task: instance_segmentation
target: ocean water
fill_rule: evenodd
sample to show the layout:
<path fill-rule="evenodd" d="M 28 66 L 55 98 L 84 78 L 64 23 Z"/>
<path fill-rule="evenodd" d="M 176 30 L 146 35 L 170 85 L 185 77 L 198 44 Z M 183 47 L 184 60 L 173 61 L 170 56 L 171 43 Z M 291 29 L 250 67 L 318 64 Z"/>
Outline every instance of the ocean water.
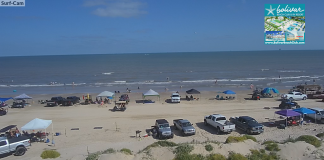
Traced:
<path fill-rule="evenodd" d="M 98 93 L 105 90 L 125 92 L 127 88 L 134 92 L 142 92 L 152 89 L 161 92 L 168 88 L 168 91 L 184 91 L 188 89 L 195 88 L 199 90 L 207 90 L 220 91 L 228 89 L 237 90 L 243 90 L 248 89 L 251 83 L 256 86 L 263 87 L 275 87 L 279 89 L 287 89 L 298 84 L 303 83 L 314 84 L 313 79 L 318 84 L 323 84 L 324 70 L 324 51 L 244 51 L 240 52 L 214 52 L 178 53 L 124 54 L 88 55 L 38 56 L 1 57 L 0 78 L 0 95 L 12 95 L 24 93 L 29 94 L 49 94 L 72 93 Z"/>

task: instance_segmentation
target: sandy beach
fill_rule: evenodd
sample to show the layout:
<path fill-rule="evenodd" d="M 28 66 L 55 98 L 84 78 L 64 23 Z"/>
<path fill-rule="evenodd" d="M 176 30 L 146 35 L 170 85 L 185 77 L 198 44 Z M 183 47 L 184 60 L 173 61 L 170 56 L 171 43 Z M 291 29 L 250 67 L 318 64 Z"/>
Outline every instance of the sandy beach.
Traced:
<path fill-rule="evenodd" d="M 29 95 L 33 97 L 30 105 L 22 109 L 10 108 L 8 114 L 1 117 L 0 126 L 17 125 L 19 128 L 35 118 L 53 120 L 54 133 L 61 132 L 60 136 L 54 136 L 55 145 L 52 144 L 52 136 L 49 137 L 51 141 L 49 144 L 43 143 L 32 143 L 25 155 L 18 158 L 21 159 L 41 159 L 40 154 L 46 149 L 54 149 L 62 154 L 58 159 L 71 160 L 84 160 L 89 153 L 105 150 L 111 148 L 118 150 L 123 148 L 127 148 L 131 150 L 133 155 L 127 156 L 121 153 L 100 156 L 100 159 L 140 159 L 146 156 L 143 153 L 137 154 L 142 149 L 158 140 L 151 137 L 135 138 L 136 129 L 142 131 L 142 135 L 154 124 L 156 119 L 162 118 L 168 120 L 170 124 L 174 119 L 183 118 L 188 120 L 193 124 L 196 129 L 196 135 L 183 137 L 176 130 L 174 139 L 167 140 L 177 143 L 182 143 L 196 141 L 200 142 L 209 141 L 218 141 L 224 146 L 219 149 L 214 149 L 213 153 L 220 153 L 224 155 L 228 155 L 228 151 L 234 151 L 245 155 L 249 153 L 249 149 L 262 149 L 261 143 L 266 140 L 283 141 L 290 137 L 295 138 L 301 135 L 314 135 L 324 132 L 324 125 L 309 123 L 303 126 L 295 126 L 284 129 L 278 129 L 275 127 L 266 127 L 270 119 L 281 120 L 279 116 L 274 114 L 280 102 L 278 101 L 279 97 L 271 98 L 264 98 L 259 101 L 253 100 L 249 100 L 251 91 L 239 91 L 236 96 L 236 100 L 215 100 L 215 96 L 221 93 L 203 91 L 200 95 L 194 96 L 200 99 L 197 101 L 183 101 L 179 104 L 174 104 L 166 103 L 165 100 L 169 98 L 172 92 L 166 92 L 160 93 L 161 96 L 160 101 L 154 97 L 150 98 L 157 103 L 151 104 L 136 103 L 136 100 L 142 100 L 142 93 L 128 93 L 131 100 L 125 112 L 115 112 L 109 111 L 115 106 L 112 104 L 107 104 L 103 106 L 93 104 L 89 105 L 76 105 L 68 107 L 59 106 L 57 107 L 44 107 L 44 104 L 38 104 L 37 100 L 44 100 L 58 95 Z M 216 135 L 215 129 L 209 126 L 204 126 L 203 121 L 204 116 L 217 113 L 224 115 L 228 118 L 236 116 L 241 116 L 245 115 L 253 117 L 260 123 L 265 124 L 265 132 L 259 135 L 253 135 L 258 142 L 248 141 L 232 144 L 223 144 L 228 136 L 238 136 L 246 134 L 241 131 L 237 130 L 227 135 Z M 322 150 L 303 142 L 284 144 L 280 145 L 281 150 L 278 154 L 283 158 L 290 160 L 303 159 L 314 159 L 316 155 L 315 151 Z M 155 148 L 151 151 L 152 159 L 174 159 L 174 154 L 166 148 Z M 324 103 L 317 100 L 309 99 L 305 101 L 298 101 L 301 107 L 311 108 L 315 107 L 322 108 Z M 202 145 L 197 144 L 193 153 L 208 154 Z M 18 159 L 15 156 L 8 156 L 3 159 Z M 186 95 L 184 91 L 179 91 L 183 99 Z M 81 97 L 86 94 L 73 94 Z M 51 125 L 46 132 L 51 132 Z M 102 129 L 94 129 L 94 127 L 102 127 Z M 79 128 L 79 130 L 70 130 L 73 128 Z M 12 104 L 12 101 L 7 101 L 8 104 Z M 64 97 L 71 95 L 60 95 Z M 282 94 L 287 91 L 281 91 Z"/>

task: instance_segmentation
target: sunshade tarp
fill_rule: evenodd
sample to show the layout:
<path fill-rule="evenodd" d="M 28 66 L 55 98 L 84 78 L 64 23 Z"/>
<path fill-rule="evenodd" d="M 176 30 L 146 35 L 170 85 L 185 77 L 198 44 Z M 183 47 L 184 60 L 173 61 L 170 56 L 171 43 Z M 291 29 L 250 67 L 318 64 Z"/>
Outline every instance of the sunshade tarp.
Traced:
<path fill-rule="evenodd" d="M 18 96 L 14 97 L 14 99 L 31 99 L 33 98 L 29 96 L 24 93 L 25 94 L 22 94 Z"/>
<path fill-rule="evenodd" d="M 0 98 L 0 102 L 4 102 L 10 99 L 12 99 L 12 97 L 8 98 Z"/>
<path fill-rule="evenodd" d="M 312 110 L 302 107 L 303 108 L 294 109 L 293 111 L 303 114 L 315 114 L 316 112 Z"/>
<path fill-rule="evenodd" d="M 105 91 L 101 93 L 96 97 L 112 97 L 116 94 L 108 91 Z"/>
<path fill-rule="evenodd" d="M 52 124 L 52 120 L 45 120 L 37 118 L 34 119 L 22 127 L 21 126 L 21 130 L 36 130 L 49 128 L 47 127 Z"/>
<path fill-rule="evenodd" d="M 264 93 L 268 93 L 268 94 L 272 91 L 277 94 L 279 94 L 279 91 L 275 88 L 271 88 L 267 87 L 269 88 L 264 88 L 262 92 Z"/>
<path fill-rule="evenodd" d="M 289 117 L 300 116 L 300 113 L 296 112 L 292 110 L 282 110 L 274 112 L 279 115 L 286 116 L 284 117 Z"/>
<path fill-rule="evenodd" d="M 16 127 L 16 125 L 10 125 L 6 127 L 1 129 L 0 132 L 1 133 L 6 132 L 11 129 Z"/>
<path fill-rule="evenodd" d="M 201 93 L 197 90 L 195 89 L 191 89 L 185 92 L 188 94 L 199 94 Z"/>
<path fill-rule="evenodd" d="M 230 90 L 227 90 L 222 93 L 226 94 L 236 94 L 236 93 Z"/>

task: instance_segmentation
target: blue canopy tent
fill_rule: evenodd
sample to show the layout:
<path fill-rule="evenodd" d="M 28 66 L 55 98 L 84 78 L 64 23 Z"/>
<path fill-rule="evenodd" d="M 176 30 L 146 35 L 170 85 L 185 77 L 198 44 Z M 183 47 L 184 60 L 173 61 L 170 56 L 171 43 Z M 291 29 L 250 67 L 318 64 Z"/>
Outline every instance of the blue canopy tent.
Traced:
<path fill-rule="evenodd" d="M 4 102 L 10 99 L 12 99 L 12 97 L 8 98 L 0 98 L 0 102 Z"/>
<path fill-rule="evenodd" d="M 303 118 L 305 114 L 315 114 L 315 122 L 316 120 L 316 112 L 310 109 L 309 109 L 302 107 L 303 108 L 294 109 L 293 111 L 297 112 L 303 115 Z"/>
<path fill-rule="evenodd" d="M 236 93 L 230 90 L 227 90 L 222 93 L 226 94 L 236 94 Z"/>
<path fill-rule="evenodd" d="M 276 88 L 272 88 L 269 87 L 265 88 L 264 88 L 262 92 L 265 93 L 270 94 L 271 90 L 272 91 L 277 94 L 280 94 L 278 90 Z"/>

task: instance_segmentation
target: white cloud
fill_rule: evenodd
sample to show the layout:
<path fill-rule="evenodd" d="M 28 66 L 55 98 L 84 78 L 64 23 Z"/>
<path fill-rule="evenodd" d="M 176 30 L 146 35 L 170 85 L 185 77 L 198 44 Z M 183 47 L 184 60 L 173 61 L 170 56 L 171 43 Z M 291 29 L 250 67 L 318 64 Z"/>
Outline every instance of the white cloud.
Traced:
<path fill-rule="evenodd" d="M 93 0 L 91 1 L 85 1 L 84 6 L 90 7 L 93 6 L 105 6 L 103 7 L 98 8 L 92 13 L 98 16 L 107 17 L 124 17 L 122 18 L 136 17 L 148 13 L 142 9 L 145 7 L 145 3 L 140 2 L 136 1 L 124 0 L 113 1 L 101 0 Z"/>

